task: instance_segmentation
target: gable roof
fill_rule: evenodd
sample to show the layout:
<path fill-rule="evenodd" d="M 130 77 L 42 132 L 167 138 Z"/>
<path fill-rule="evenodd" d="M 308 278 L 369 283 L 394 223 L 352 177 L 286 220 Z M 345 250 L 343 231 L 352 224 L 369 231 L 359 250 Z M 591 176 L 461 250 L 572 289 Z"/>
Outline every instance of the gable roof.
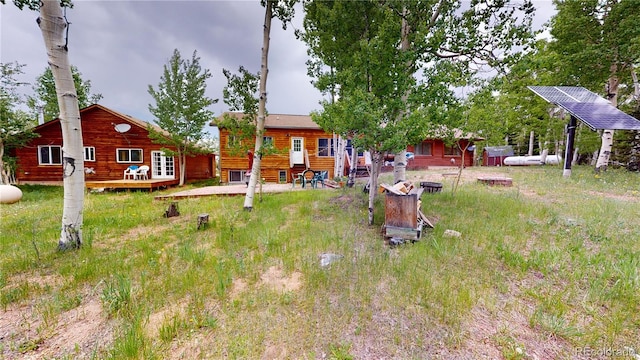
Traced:
<path fill-rule="evenodd" d="M 132 125 L 142 128 L 146 130 L 148 126 L 152 127 L 155 130 L 169 137 L 169 133 L 164 130 L 156 125 L 133 117 L 116 111 L 106 107 L 99 104 L 93 104 L 80 110 L 81 121 L 82 119 L 82 115 L 85 113 L 96 110 L 101 110 L 111 114 L 123 120 Z M 35 127 L 34 130 L 35 131 L 59 122 L 60 121 L 59 117 L 54 119 L 46 122 Z"/>
<path fill-rule="evenodd" d="M 514 155 L 514 151 L 512 146 L 508 145 L 504 146 L 500 146 L 486 147 L 484 149 L 487 154 L 487 156 L 491 157 L 508 156 L 512 156 Z"/>
<path fill-rule="evenodd" d="M 321 130 L 321 127 L 312 120 L 311 116 L 307 115 L 277 114 L 268 114 L 265 120 L 265 129 L 312 129 Z M 218 122 L 223 119 L 226 114 L 238 118 L 242 118 L 245 114 L 241 112 L 226 112 L 210 122 L 210 126 L 218 126 Z"/>

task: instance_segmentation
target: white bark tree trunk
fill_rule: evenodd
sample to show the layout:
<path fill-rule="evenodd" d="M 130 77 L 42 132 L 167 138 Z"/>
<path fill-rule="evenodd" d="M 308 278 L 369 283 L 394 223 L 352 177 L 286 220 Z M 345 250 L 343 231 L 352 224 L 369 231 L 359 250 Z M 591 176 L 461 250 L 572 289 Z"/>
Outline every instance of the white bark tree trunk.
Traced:
<path fill-rule="evenodd" d="M 609 163 L 613 142 L 614 130 L 606 129 L 602 132 L 601 142 L 601 147 L 595 169 L 595 172 L 606 171 Z M 611 65 L 611 75 L 608 80 L 607 87 L 607 96 L 608 96 L 612 106 L 617 107 L 617 101 L 619 80 L 615 74 L 617 70 L 617 65 Z"/>
<path fill-rule="evenodd" d="M 186 155 L 182 152 L 178 154 L 180 163 L 179 165 L 180 167 L 180 175 L 179 186 L 183 186 L 185 184 L 186 174 Z"/>
<path fill-rule="evenodd" d="M 339 135 L 334 134 L 334 142 L 335 146 L 334 155 L 334 177 L 342 177 L 344 173 L 346 146 L 347 141 L 343 137 Z"/>
<path fill-rule="evenodd" d="M 264 130 L 265 124 L 267 95 L 266 88 L 268 69 L 268 54 L 269 50 L 271 22 L 273 17 L 272 2 L 267 0 L 265 6 L 265 15 L 263 33 L 263 44 L 261 58 L 261 67 L 259 89 L 260 94 L 256 128 L 256 134 L 253 165 L 252 164 L 251 174 L 244 203 L 244 209 L 248 211 L 252 210 L 255 193 L 255 188 L 258 182 L 260 173 Z"/>
<path fill-rule="evenodd" d="M 406 180 L 406 148 L 394 155 L 394 184 Z M 410 50 L 410 43 L 408 37 L 411 30 L 407 20 L 408 14 L 408 9 L 403 6 L 403 14 L 401 22 L 401 51 L 406 52 Z M 410 90 L 407 89 L 401 98 L 404 109 L 406 109 Z M 399 121 L 402 121 L 407 111 L 404 110 L 399 113 Z M 406 65 L 409 72 L 412 67 L 412 62 L 408 61 Z"/>
<path fill-rule="evenodd" d="M 368 218 L 368 224 L 373 226 L 374 222 L 374 211 L 375 199 L 378 189 L 378 176 L 379 176 L 383 160 L 383 156 L 382 153 L 374 151 L 373 149 L 370 149 L 371 156 L 372 160 L 371 171 L 369 182 L 369 187 Z"/>
<path fill-rule="evenodd" d="M 64 37 L 68 24 L 64 18 L 60 2 L 56 0 L 42 0 L 38 22 L 43 36 L 48 58 L 48 62 L 53 74 L 60 112 L 59 118 L 62 130 L 63 145 L 62 147 L 64 198 L 61 235 L 59 240 L 58 249 L 62 250 L 78 248 L 82 245 L 82 230 L 85 180 L 84 179 L 84 158 L 82 133 L 78 101 L 69 61 L 67 43 Z"/>
<path fill-rule="evenodd" d="M 5 165 L 2 159 L 4 155 L 4 145 L 2 140 L 0 138 L 0 184 L 10 184 L 9 181 L 9 177 L 5 167 Z"/>
<path fill-rule="evenodd" d="M 358 152 L 356 148 L 352 146 L 351 162 L 351 166 L 349 172 L 347 184 L 348 187 L 352 187 L 355 183 L 355 179 L 357 171 L 358 161 Z"/>
<path fill-rule="evenodd" d="M 533 156 L 535 135 L 534 131 L 530 131 L 529 143 L 528 156 Z"/>
<path fill-rule="evenodd" d="M 630 72 L 631 74 L 634 87 L 634 99 L 636 102 L 636 108 L 640 108 L 640 83 L 638 79 L 638 76 L 633 65 L 631 65 L 630 68 Z"/>

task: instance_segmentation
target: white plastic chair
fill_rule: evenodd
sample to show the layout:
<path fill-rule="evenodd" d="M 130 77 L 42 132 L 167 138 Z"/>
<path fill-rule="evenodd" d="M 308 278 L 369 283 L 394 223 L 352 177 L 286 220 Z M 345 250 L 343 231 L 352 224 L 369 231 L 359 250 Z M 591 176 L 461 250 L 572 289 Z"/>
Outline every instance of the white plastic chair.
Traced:
<path fill-rule="evenodd" d="M 136 179 L 138 167 L 137 165 L 131 165 L 125 170 L 124 171 L 124 177 L 123 177 L 125 180 L 130 178 L 131 179 Z"/>
<path fill-rule="evenodd" d="M 136 174 L 136 178 L 139 180 L 148 180 L 148 172 L 150 168 L 149 166 L 145 165 L 139 167 Z"/>

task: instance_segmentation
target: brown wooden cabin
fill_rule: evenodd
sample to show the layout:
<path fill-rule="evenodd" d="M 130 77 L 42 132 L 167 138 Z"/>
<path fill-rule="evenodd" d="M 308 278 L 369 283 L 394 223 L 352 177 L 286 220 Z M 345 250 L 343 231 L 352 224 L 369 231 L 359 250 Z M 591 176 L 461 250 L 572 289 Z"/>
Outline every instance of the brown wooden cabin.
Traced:
<path fill-rule="evenodd" d="M 421 170 L 436 166 L 459 166 L 463 161 L 465 167 L 474 166 L 474 156 L 473 147 L 467 146 L 473 143 L 473 139 L 465 139 L 457 138 L 457 144 L 447 145 L 442 139 L 429 139 L 425 140 L 419 144 L 407 146 L 407 151 L 415 153 L 413 159 L 409 160 L 407 164 L 407 170 Z M 460 150 L 467 148 L 467 151 Z"/>
<path fill-rule="evenodd" d="M 334 159 L 329 149 L 333 136 L 323 130 L 307 115 L 269 114 L 265 120 L 265 131 L 264 136 L 266 141 L 271 141 L 278 153 L 271 155 L 264 156 L 261 161 L 261 176 L 266 182 L 277 183 L 287 183 L 292 181 L 292 176 L 308 169 L 316 171 L 326 171 L 330 179 L 334 177 Z M 217 125 L 217 121 L 212 121 L 211 126 L 218 126 L 220 134 L 220 155 L 218 160 L 220 168 L 220 179 L 222 183 L 239 183 L 244 182 L 244 175 L 249 169 L 249 160 L 246 154 L 234 155 L 229 146 L 231 138 L 229 131 Z M 243 113 L 225 113 L 233 116 L 242 117 Z"/>
<path fill-rule="evenodd" d="M 333 135 L 324 131 L 307 115 L 269 114 L 265 120 L 265 138 L 273 143 L 280 154 L 264 156 L 261 163 L 261 176 L 267 182 L 275 182 L 286 183 L 292 181 L 292 176 L 300 173 L 308 168 L 317 171 L 327 171 L 329 180 L 334 178 L 334 161 L 330 147 Z M 408 162 L 407 169 L 412 170 L 426 169 L 430 166 L 458 166 L 463 159 L 466 166 L 473 166 L 473 152 L 469 151 L 465 152 L 464 156 L 457 146 L 446 146 L 444 141 L 439 139 L 428 139 L 417 145 L 409 146 L 408 151 L 414 152 L 415 157 Z M 235 155 L 229 150 L 230 136 L 229 130 L 219 127 L 220 135 L 220 153 L 219 160 L 221 183 L 244 183 L 244 174 L 249 170 L 249 161 L 246 154 Z M 458 130 L 455 135 L 463 149 L 473 141 L 472 137 L 463 136 Z M 358 160 L 358 168 L 366 166 L 364 157 L 360 156 Z M 345 175 L 348 175 L 349 161 L 345 161 Z M 243 117 L 242 113 L 231 113 L 225 113 L 237 117 Z M 217 126 L 215 119 L 210 125 Z"/>
<path fill-rule="evenodd" d="M 80 111 L 84 150 L 85 182 L 88 187 L 147 188 L 175 185 L 179 183 L 179 164 L 177 158 L 164 156 L 161 149 L 164 145 L 154 144 L 149 137 L 147 128 L 150 124 L 97 104 L 85 108 Z M 62 163 L 61 159 L 62 133 L 59 118 L 40 125 L 33 130 L 41 136 L 32 140 L 24 147 L 16 149 L 17 165 L 16 178 L 19 183 L 53 183 L 62 181 Z M 215 154 L 206 154 L 193 157 L 186 156 L 186 181 L 209 179 L 216 176 Z M 149 180 L 123 181 L 124 172 L 130 165 L 149 166 Z"/>

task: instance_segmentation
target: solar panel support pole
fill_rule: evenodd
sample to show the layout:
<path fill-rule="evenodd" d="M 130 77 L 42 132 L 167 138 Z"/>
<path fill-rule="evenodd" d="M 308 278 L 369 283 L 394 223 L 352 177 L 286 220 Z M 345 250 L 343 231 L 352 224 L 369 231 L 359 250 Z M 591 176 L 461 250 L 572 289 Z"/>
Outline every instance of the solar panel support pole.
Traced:
<path fill-rule="evenodd" d="M 567 139 L 565 155 L 565 160 L 563 173 L 563 177 L 570 177 L 571 173 L 571 166 L 574 148 L 575 133 L 577 125 L 577 119 L 571 114 L 567 130 Z"/>

